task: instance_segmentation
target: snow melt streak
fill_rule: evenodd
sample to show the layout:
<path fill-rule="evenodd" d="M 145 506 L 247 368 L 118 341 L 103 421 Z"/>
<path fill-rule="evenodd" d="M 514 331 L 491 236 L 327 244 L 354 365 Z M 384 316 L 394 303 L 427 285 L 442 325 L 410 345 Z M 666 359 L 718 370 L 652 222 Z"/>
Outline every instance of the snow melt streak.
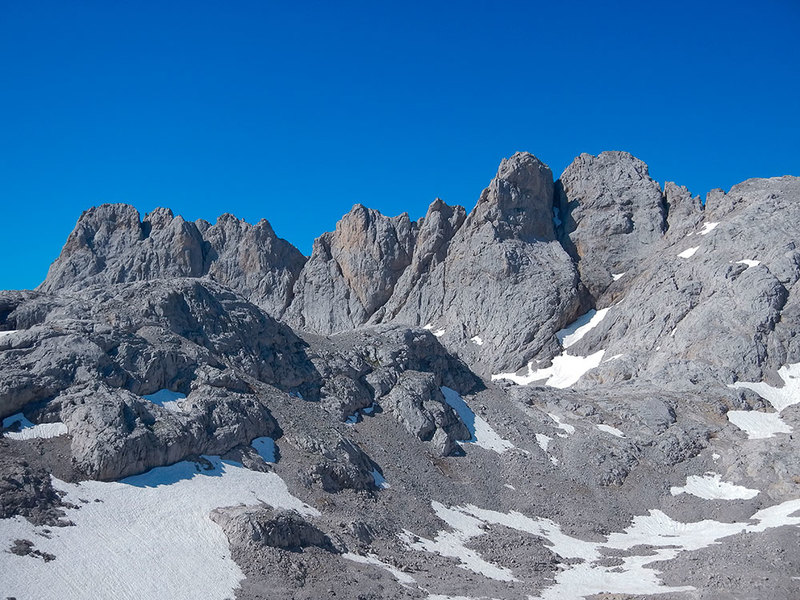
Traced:
<path fill-rule="evenodd" d="M 3 596 L 46 600 L 97 599 L 154 599 L 163 600 L 188 598 L 221 599 L 230 598 L 244 575 L 232 560 L 225 534 L 209 519 L 209 512 L 215 508 L 240 504 L 255 505 L 262 502 L 308 515 L 319 513 L 289 493 L 284 482 L 275 474 L 250 471 L 235 463 L 207 456 L 214 468 L 198 472 L 196 464 L 185 461 L 116 482 L 87 481 L 75 485 L 54 479 L 54 487 L 67 493 L 66 500 L 81 508 L 66 510 L 68 519 L 75 523 L 74 527 L 52 528 L 48 534 L 19 517 L 0 521 L 0 546 L 8 548 L 15 539 L 31 539 L 38 550 L 54 554 L 57 558 L 49 563 L 0 551 L 0 570 Z"/>

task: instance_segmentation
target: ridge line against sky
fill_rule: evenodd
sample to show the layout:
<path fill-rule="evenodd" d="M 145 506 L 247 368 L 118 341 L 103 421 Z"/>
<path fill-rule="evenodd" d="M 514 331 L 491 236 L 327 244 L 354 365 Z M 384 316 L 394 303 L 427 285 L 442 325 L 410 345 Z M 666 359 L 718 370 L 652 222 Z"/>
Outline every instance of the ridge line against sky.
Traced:
<path fill-rule="evenodd" d="M 41 282 L 82 211 L 105 202 L 125 202 L 145 213 L 161 205 L 190 220 L 215 218 L 226 212 L 253 223 L 265 217 L 277 233 L 308 255 L 313 241 L 358 202 L 391 216 L 405 212 L 417 220 L 435 197 L 471 209 L 503 158 L 521 150 L 530 152 L 552 167 L 555 178 L 581 152 L 627 151 L 646 162 L 657 182 L 674 181 L 703 196 L 712 188 L 727 188 L 748 178 L 800 174 L 800 50 L 795 40 L 800 24 L 800 3 L 793 0 L 766 0 L 757 4 L 710 1 L 698 6 L 682 0 L 654 7 L 632 2 L 504 3 L 501 7 L 487 2 L 382 4 L 360 2 L 291 4 L 250 0 L 224 5 L 206 0 L 125 5 L 86 0 L 68 3 L 45 0 L 5 5 L 0 21 L 2 143 L 0 147 L 0 192 L 3 202 L 1 289 L 33 288 Z"/>

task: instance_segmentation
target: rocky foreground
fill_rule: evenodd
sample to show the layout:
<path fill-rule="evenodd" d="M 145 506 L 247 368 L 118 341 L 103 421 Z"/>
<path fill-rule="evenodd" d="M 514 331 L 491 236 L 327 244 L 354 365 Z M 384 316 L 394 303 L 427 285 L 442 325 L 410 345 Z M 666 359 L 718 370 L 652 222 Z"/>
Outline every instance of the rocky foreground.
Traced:
<path fill-rule="evenodd" d="M 800 424 L 800 178 L 753 179 L 700 200 L 683 187 L 653 182 L 644 163 L 624 152 L 579 156 L 554 183 L 550 168 L 526 152 L 505 160 L 471 212 L 435 200 L 424 218 L 388 217 L 357 204 L 305 257 L 263 221 L 253 226 L 226 214 L 215 223 L 186 221 L 163 208 L 142 217 L 129 205 L 104 205 L 85 211 L 38 290 L 0 292 L 0 598 L 321 598 L 518 599 L 609 598 L 800 598 L 800 452 L 793 432 Z"/>

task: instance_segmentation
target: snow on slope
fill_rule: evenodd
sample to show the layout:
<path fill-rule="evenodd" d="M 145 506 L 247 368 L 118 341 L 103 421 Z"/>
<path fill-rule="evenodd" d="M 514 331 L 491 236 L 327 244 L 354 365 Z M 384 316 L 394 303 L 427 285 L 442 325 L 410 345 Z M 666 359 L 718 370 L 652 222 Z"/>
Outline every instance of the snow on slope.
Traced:
<path fill-rule="evenodd" d="M 610 434 L 617 437 L 624 438 L 625 436 L 623 432 L 617 428 L 606 424 L 597 424 L 597 428 L 602 431 Z"/>
<path fill-rule="evenodd" d="M 467 427 L 471 435 L 471 439 L 466 442 L 494 451 L 500 454 L 515 447 L 511 442 L 500 437 L 488 423 L 479 416 L 477 416 L 456 391 L 448 387 L 442 387 L 441 389 L 447 404 L 452 407 Z"/>
<path fill-rule="evenodd" d="M 765 413 L 757 411 L 728 411 L 727 416 L 729 421 L 745 432 L 748 436 L 748 439 L 764 439 L 773 437 L 778 433 L 792 433 L 792 427 L 782 420 L 778 413 Z"/>
<path fill-rule="evenodd" d="M 376 555 L 372 554 L 362 555 L 348 552 L 341 555 L 342 557 L 353 562 L 375 566 L 385 570 L 394 576 L 397 581 L 404 585 L 411 584 L 415 584 L 416 580 L 411 576 L 390 564 L 380 560 Z"/>
<path fill-rule="evenodd" d="M 5 429 L 19 429 L 19 431 L 7 431 L 3 433 L 3 437 L 16 440 L 26 440 L 40 438 L 51 438 L 67 434 L 68 432 L 66 425 L 60 422 L 36 424 L 35 425 L 25 417 L 23 413 L 17 413 L 2 420 L 2 427 Z"/>
<path fill-rule="evenodd" d="M 685 250 L 678 254 L 677 256 L 681 258 L 685 258 L 687 259 L 692 257 L 696 252 L 699 248 L 699 246 L 697 247 L 692 247 Z"/>
<path fill-rule="evenodd" d="M 75 523 L 74 527 L 50 528 L 48 533 L 19 517 L 0 521 L 0 546 L 7 549 L 15 539 L 31 539 L 38 550 L 54 554 L 57 559 L 47 562 L 0 551 L 0 585 L 3 597 L 32 598 L 39 600 L 88 600 L 105 599 L 166 600 L 192 598 L 211 600 L 231 598 L 244 575 L 231 558 L 226 536 L 209 518 L 210 511 L 218 507 L 265 503 L 311 516 L 319 513 L 290 494 L 283 480 L 275 474 L 250 471 L 237 463 L 206 455 L 213 469 L 199 471 L 197 464 L 185 461 L 116 482 L 86 481 L 73 485 L 54 479 L 54 487 L 67 493 L 66 500 L 78 507 L 66 510 L 67 518 Z"/>
<path fill-rule="evenodd" d="M 750 499 L 759 494 L 759 490 L 752 489 L 726 482 L 721 481 L 721 475 L 713 472 L 709 472 L 701 476 L 691 476 L 687 477 L 685 486 L 681 487 L 674 486 L 669 490 L 673 496 L 685 493 L 696 496 L 703 499 L 709 500 L 722 499 L 720 500 Z"/>
<path fill-rule="evenodd" d="M 574 356 L 564 353 L 553 358 L 551 366 L 534 370 L 533 363 L 528 363 L 528 372 L 524 376 L 513 373 L 492 374 L 492 380 L 507 379 L 519 385 L 526 385 L 538 381 L 544 381 L 544 385 L 561 389 L 567 388 L 575 384 L 585 373 L 598 366 L 601 362 L 605 351 L 601 350 L 586 357 Z"/>
<path fill-rule="evenodd" d="M 490 578 L 505 581 L 516 581 L 512 571 L 500 565 L 489 563 L 476 552 L 466 547 L 470 539 L 491 534 L 485 525 L 498 525 L 543 538 L 552 552 L 562 560 L 562 570 L 555 573 L 555 583 L 530 600 L 548 600 L 579 599 L 600 594 L 655 594 L 693 591 L 693 586 L 668 587 L 661 582 L 654 564 L 674 559 L 681 553 L 702 549 L 736 534 L 754 534 L 785 525 L 800 525 L 800 516 L 791 516 L 800 510 L 800 498 L 757 511 L 747 522 L 726 523 L 710 520 L 685 523 L 674 520 L 660 510 L 651 510 L 648 515 L 634 517 L 632 524 L 621 532 L 612 533 L 602 542 L 585 541 L 565 534 L 553 520 L 538 517 L 532 518 L 515 511 L 504 513 L 468 505 L 449 508 L 437 502 L 431 503 L 434 511 L 452 530 L 439 532 L 433 540 L 421 538 L 405 530 L 400 538 L 411 548 L 459 559 L 461 567 Z M 617 558 L 620 564 L 608 566 L 607 558 Z"/>
<path fill-rule="evenodd" d="M 571 324 L 555 334 L 564 351 L 552 359 L 550 367 L 534 369 L 534 363 L 529 361 L 526 374 L 506 373 L 493 374 L 490 378 L 494 381 L 501 379 L 509 380 L 519 385 L 526 385 L 539 381 L 544 381 L 544 385 L 561 389 L 571 387 L 588 371 L 598 366 L 602 361 L 606 350 L 601 350 L 588 356 L 575 356 L 567 353 L 566 349 L 573 345 L 583 338 L 602 321 L 611 307 L 599 310 L 591 310 L 577 319 Z"/>
<path fill-rule="evenodd" d="M 764 413 L 757 411 L 729 411 L 727 414 L 729 421 L 747 433 L 749 439 L 760 439 L 773 437 L 777 433 L 791 433 L 793 428 L 781 419 L 780 413 L 789 406 L 800 403 L 800 363 L 795 363 L 782 366 L 777 372 L 785 384 L 781 387 L 775 387 L 763 382 L 736 382 L 727 387 L 739 389 L 749 389 L 755 392 L 769 403 L 778 412 L 774 413 Z"/>
<path fill-rule="evenodd" d="M 597 326 L 604 318 L 610 309 L 606 308 L 598 311 L 592 309 L 577 319 L 571 324 L 555 334 L 561 345 L 565 349 L 573 345 L 582 339 L 586 334 Z"/>

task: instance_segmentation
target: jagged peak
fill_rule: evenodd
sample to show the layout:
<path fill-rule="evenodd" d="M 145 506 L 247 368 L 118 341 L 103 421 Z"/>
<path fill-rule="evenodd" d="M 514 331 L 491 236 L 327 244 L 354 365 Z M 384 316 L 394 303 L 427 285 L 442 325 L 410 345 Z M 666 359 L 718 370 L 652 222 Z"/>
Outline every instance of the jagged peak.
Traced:
<path fill-rule="evenodd" d="M 553 176 L 549 167 L 530 153 L 519 152 L 501 162 L 496 175 L 481 195 L 476 206 L 470 214 L 468 220 L 472 227 L 479 227 L 486 222 L 491 223 L 495 230 L 495 234 L 502 239 L 514 237 L 527 241 L 556 239 L 553 224 Z"/>

